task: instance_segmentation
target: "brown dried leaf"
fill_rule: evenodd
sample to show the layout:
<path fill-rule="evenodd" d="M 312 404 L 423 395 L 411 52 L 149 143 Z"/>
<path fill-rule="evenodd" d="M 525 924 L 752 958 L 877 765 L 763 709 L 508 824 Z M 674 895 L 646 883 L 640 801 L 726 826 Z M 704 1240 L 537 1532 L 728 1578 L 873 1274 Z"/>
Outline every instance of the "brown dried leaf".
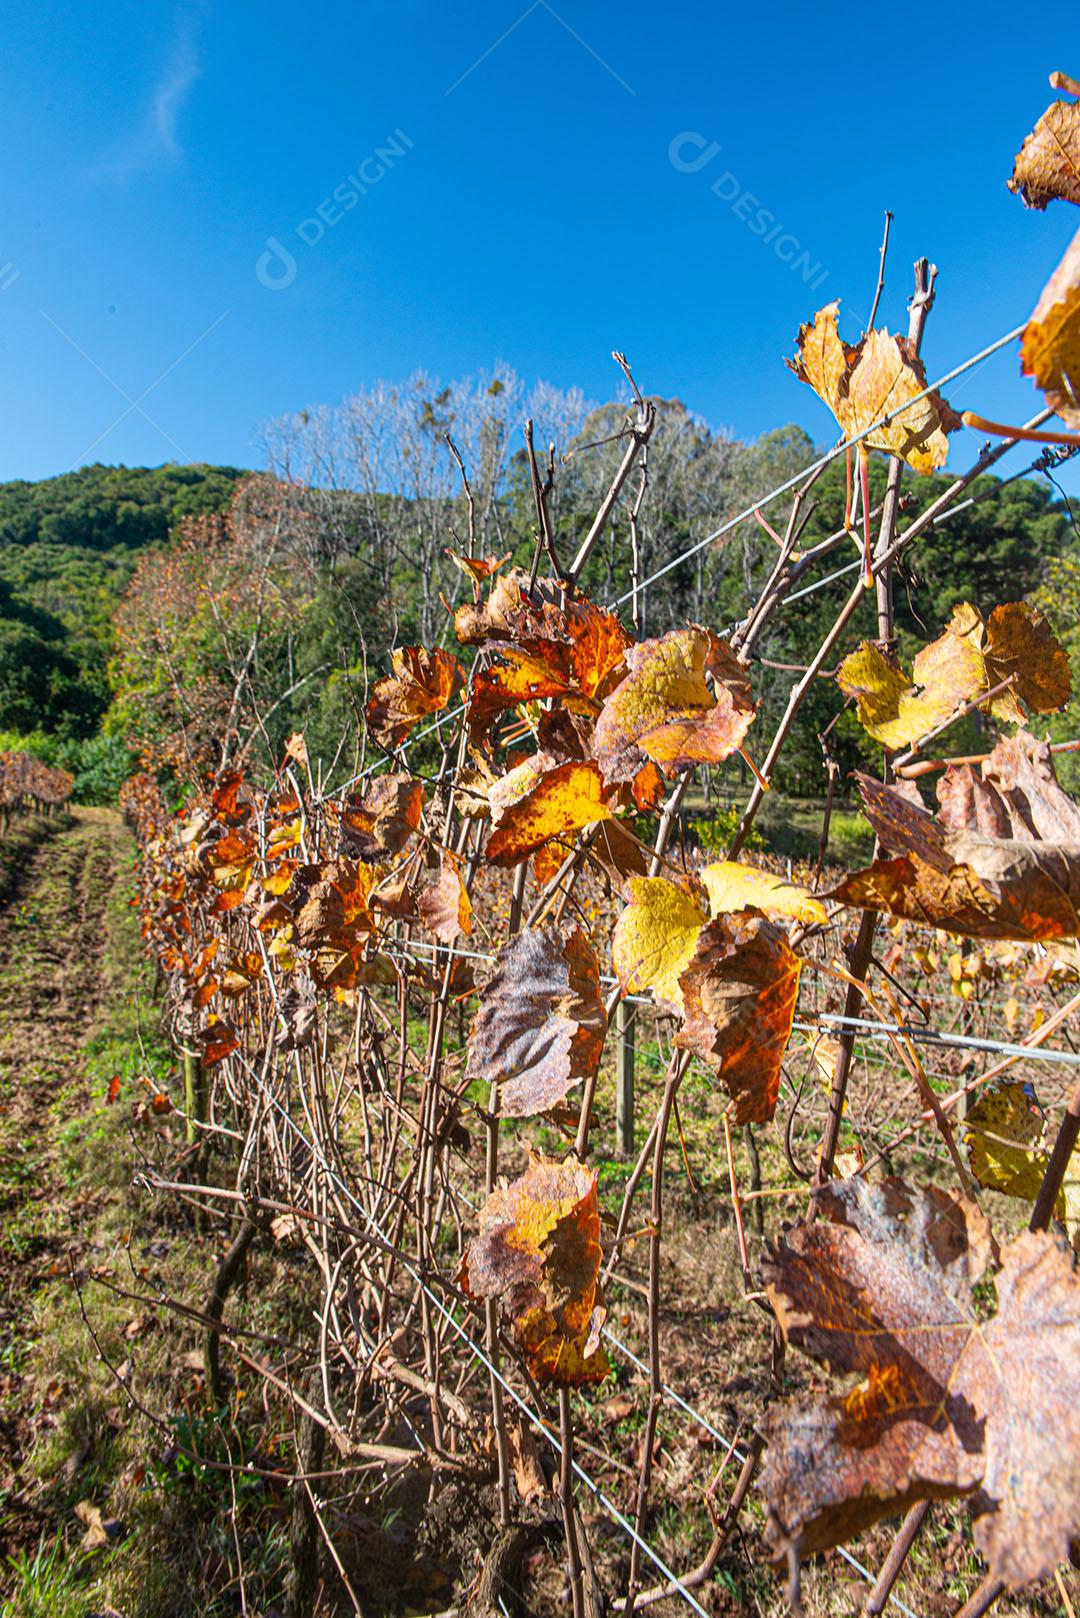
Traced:
<path fill-rule="evenodd" d="M 342 809 L 341 822 L 350 850 L 364 861 L 377 862 L 399 852 L 419 827 L 423 803 L 423 784 L 404 772 L 379 776 L 361 799 L 348 802 Z"/>
<path fill-rule="evenodd" d="M 969 764 L 949 766 L 937 783 L 937 797 L 941 807 L 937 823 L 947 831 L 976 831 L 988 836 L 1029 841 L 1080 842 L 1080 809 L 1058 784 L 1049 745 L 1023 729 L 1012 736 L 1001 738 L 977 771 Z"/>
<path fill-rule="evenodd" d="M 777 1549 L 797 1538 L 804 1554 L 829 1547 L 918 1499 L 970 1495 L 976 1516 L 975 1537 L 994 1574 L 1016 1589 L 1050 1574 L 1080 1533 L 1080 1282 L 1070 1256 L 1047 1234 L 1024 1234 L 1004 1250 L 997 1282 L 998 1311 L 987 1324 L 971 1293 L 992 1252 L 988 1225 L 973 1204 L 891 1180 L 876 1186 L 856 1178 L 831 1184 L 814 1195 L 822 1218 L 795 1227 L 766 1266 L 766 1286 L 786 1338 L 838 1374 L 853 1373 L 861 1380 L 845 1393 L 810 1395 L 777 1404 L 769 1415 L 765 1487 L 770 1503 L 770 1535 Z"/>
<path fill-rule="evenodd" d="M 827 897 L 973 937 L 1041 941 L 1080 936 L 1080 844 L 999 839 L 970 831 L 949 831 L 899 792 L 863 775 L 856 775 L 867 816 L 884 846 L 898 852 L 898 858 L 877 858 L 869 868 L 849 874 Z"/>
<path fill-rule="evenodd" d="M 545 1111 L 563 1099 L 572 1085 L 593 1075 L 598 1064 L 607 1028 L 597 959 L 584 932 L 576 926 L 565 936 L 551 925 L 523 931 L 501 948 L 495 973 L 487 984 L 469 1038 L 466 1079 L 498 1084 L 500 1112 L 520 1118 Z"/>
<path fill-rule="evenodd" d="M 1007 183 L 1010 190 L 1021 195 L 1026 207 L 1043 210 L 1051 200 L 1062 199 L 1080 205 L 1080 103 L 1056 100 L 1048 107 L 1024 142 L 1016 158 L 1013 173 Z"/>
<path fill-rule="evenodd" d="M 993 701 L 990 711 L 1000 720 L 1023 723 L 1024 715 L 1014 699 L 1020 698 L 1032 712 L 1042 713 L 1060 710 L 1070 700 L 1072 681 L 1068 656 L 1041 613 L 1024 602 L 1003 604 L 993 609 L 988 620 L 986 655 L 988 679 L 991 688 L 1010 676 L 1014 682 L 1012 689 Z"/>
<path fill-rule="evenodd" d="M 393 673 L 376 681 L 366 711 L 367 725 L 381 746 L 396 748 L 402 744 L 419 721 L 429 715 L 444 710 L 465 681 L 465 673 L 456 657 L 440 648 L 430 651 L 422 647 L 408 646 L 394 649 L 391 655 Z"/>
<path fill-rule="evenodd" d="M 509 1423 L 507 1432 L 512 1470 L 516 1487 L 523 1504 L 527 1505 L 548 1493 L 548 1483 L 541 1464 L 538 1447 L 530 1428 L 523 1419 L 515 1419 Z"/>
<path fill-rule="evenodd" d="M 438 940 L 449 944 L 462 934 L 469 934 L 472 930 L 472 905 L 456 862 L 451 855 L 445 855 L 437 882 L 419 892 L 416 902 L 417 911 L 423 923 Z"/>
<path fill-rule="evenodd" d="M 679 979 L 684 1005 L 684 1025 L 674 1042 L 705 1060 L 718 1074 L 735 1103 L 735 1122 L 765 1122 L 773 1118 L 778 1094 L 782 1059 L 790 1038 L 799 985 L 800 965 L 783 929 L 754 908 L 723 913 L 701 929 L 692 958 Z"/>
<path fill-rule="evenodd" d="M 1080 431 L 1080 234 L 1079 230 L 1071 241 L 1061 262 L 1046 285 L 1024 331 L 1021 343 L 1021 367 L 1023 374 L 1031 376 L 1046 395 L 1046 402 L 1071 429 Z"/>

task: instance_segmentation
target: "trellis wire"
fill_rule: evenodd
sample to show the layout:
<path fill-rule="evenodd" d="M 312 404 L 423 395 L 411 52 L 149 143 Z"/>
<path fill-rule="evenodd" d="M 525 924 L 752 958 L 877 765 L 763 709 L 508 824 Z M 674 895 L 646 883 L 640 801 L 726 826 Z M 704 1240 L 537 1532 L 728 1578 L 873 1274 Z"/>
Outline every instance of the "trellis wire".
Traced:
<path fill-rule="evenodd" d="M 702 549 L 725 535 L 741 523 L 753 517 L 754 513 L 826 466 L 840 455 L 904 413 L 914 405 L 1021 336 L 1025 328 L 1021 324 L 914 395 L 895 411 L 887 412 L 862 431 L 839 443 L 810 465 L 749 506 L 673 559 L 610 604 L 614 608 L 627 601 Z"/>
<path fill-rule="evenodd" d="M 473 1356 L 495 1377 L 521 1410 L 543 1434 L 554 1450 L 561 1455 L 562 1443 L 553 1433 L 546 1418 L 522 1397 L 459 1322 L 453 1312 L 427 1284 L 403 1254 L 399 1252 L 398 1261 L 447 1321 Z M 710 1618 L 693 1594 L 667 1566 L 655 1548 L 637 1533 L 634 1527 L 574 1457 L 572 1463 L 575 1473 L 597 1498 L 611 1517 L 649 1558 L 677 1593 L 703 1618 Z M 322 1153 L 274 1096 L 267 1092 L 267 1098 L 322 1169 L 381 1239 L 387 1243 L 386 1233 L 327 1161 Z M 742 1464 L 747 1457 L 712 1422 L 667 1384 L 662 1384 L 664 1393 L 728 1449 Z M 647 1369 L 644 1363 L 605 1326 L 602 1334 L 626 1358 L 640 1370 Z M 846 1547 L 838 1546 L 840 1555 L 872 1586 L 876 1578 Z M 892 1593 L 889 1600 L 907 1618 L 919 1618 L 899 1597 Z"/>
<path fill-rule="evenodd" d="M 691 1405 L 676 1392 L 664 1384 L 663 1389 L 684 1411 L 699 1422 L 710 1434 L 727 1448 L 740 1464 L 745 1464 L 746 1456 L 738 1447 L 736 1442 L 729 1440 L 700 1412 Z M 611 1332 L 606 1327 L 603 1333 L 616 1348 L 642 1372 L 647 1372 L 648 1366 Z M 876 1581 L 875 1576 L 844 1546 L 838 1546 L 836 1551 L 872 1586 Z M 917 1618 L 917 1614 L 892 1592 L 889 1599 L 907 1618 Z"/>
<path fill-rule="evenodd" d="M 539 1429 L 555 1450 L 561 1455 L 562 1445 L 552 1432 L 545 1417 L 534 1409 L 517 1391 L 459 1322 L 453 1312 L 433 1290 L 399 1249 L 396 1260 L 445 1318 L 471 1353 L 501 1385 L 522 1411 Z M 600 1486 L 584 1469 L 575 1457 L 572 1462 L 575 1473 L 601 1503 L 612 1518 L 649 1558 L 665 1578 L 701 1618 L 710 1618 L 706 1611 L 654 1548 L 646 1541 L 606 1495 Z M 337 1186 L 381 1240 L 391 1246 L 386 1233 L 328 1162 L 316 1143 L 310 1139 L 276 1098 L 267 1091 L 267 1099 L 310 1153 L 322 1170 Z"/>
<path fill-rule="evenodd" d="M 845 1016 L 837 1013 L 822 1012 L 818 1014 L 819 1021 L 835 1026 L 854 1028 L 871 1037 L 885 1038 L 898 1033 L 916 1041 L 951 1046 L 1024 1059 L 1028 1058 L 1070 1066 L 1080 1066 L 1080 1054 L 1037 1046 L 941 1032 L 918 1025 L 878 1022 L 869 1019 Z M 817 1031 L 816 1025 L 796 1021 L 793 1026 L 801 1031 Z"/>
<path fill-rule="evenodd" d="M 802 1033 L 819 1033 L 821 1023 L 852 1028 L 870 1037 L 885 1038 L 900 1033 L 916 1041 L 979 1051 L 991 1054 L 1044 1061 L 1069 1066 L 1080 1066 L 1080 1054 L 1046 1047 L 939 1031 L 924 1026 L 884 1022 L 822 1011 L 816 1014 L 817 1023 L 796 1019 L 792 1027 Z M 498 957 L 492 952 L 455 949 L 455 956 L 496 964 Z M 419 950 L 436 954 L 439 947 L 420 941 L 410 941 L 408 951 Z M 629 994 L 624 997 L 630 1004 L 654 1005 L 650 996 Z M 613 988 L 619 980 L 609 974 L 600 974 L 600 982 Z"/>

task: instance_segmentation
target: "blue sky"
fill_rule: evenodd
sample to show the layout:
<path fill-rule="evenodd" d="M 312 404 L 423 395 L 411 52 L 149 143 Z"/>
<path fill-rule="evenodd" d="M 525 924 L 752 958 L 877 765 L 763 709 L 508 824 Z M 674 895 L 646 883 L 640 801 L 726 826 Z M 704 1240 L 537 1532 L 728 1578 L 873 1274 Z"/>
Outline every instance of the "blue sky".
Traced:
<path fill-rule="evenodd" d="M 173 459 L 257 465 L 259 425 L 282 412 L 336 399 L 360 384 L 425 368 L 446 380 L 507 360 L 529 381 L 542 378 L 601 399 L 618 391 L 610 350 L 625 349 L 644 388 L 685 402 L 744 437 L 793 419 L 824 443 L 834 435 L 824 408 L 782 366 L 800 320 L 840 296 L 844 335 L 855 337 L 869 313 L 884 208 L 895 214 L 882 322 L 903 327 L 913 259 L 924 251 L 939 265 L 938 297 L 924 348 L 933 377 L 1024 320 L 1079 222 L 1065 203 L 1031 213 L 1005 189 L 1015 149 L 1050 99 L 1049 70 L 1080 72 L 1080 22 L 1058 7 L 1055 32 L 1017 27 L 1015 10 L 995 3 L 940 5 L 915 45 L 898 15 L 880 27 L 873 9 L 839 0 L 816 20 L 805 6 L 602 5 L 576 0 L 431 4 L 286 6 L 278 0 L 7 1 L 0 121 L 7 170 L 0 208 L 0 360 L 4 373 L 0 477 L 44 477 L 90 461 L 154 464 Z M 955 407 L 1022 420 L 1038 405 L 1012 347 L 949 392 Z M 952 464 L 971 458 L 975 437 L 965 433 Z"/>

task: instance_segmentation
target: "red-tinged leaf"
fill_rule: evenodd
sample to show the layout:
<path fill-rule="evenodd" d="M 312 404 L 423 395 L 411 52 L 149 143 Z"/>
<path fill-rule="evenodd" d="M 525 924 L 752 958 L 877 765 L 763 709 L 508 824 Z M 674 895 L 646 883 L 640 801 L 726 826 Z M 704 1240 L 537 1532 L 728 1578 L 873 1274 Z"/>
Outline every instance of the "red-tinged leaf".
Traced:
<path fill-rule="evenodd" d="M 501 1184 L 492 1192 L 480 1215 L 480 1234 L 468 1245 L 460 1276 L 463 1289 L 473 1299 L 499 1298 L 531 1375 L 542 1384 L 574 1386 L 601 1381 L 610 1369 L 599 1338 L 605 1316 L 598 1285 L 601 1249 L 595 1173 L 571 1157 L 562 1163 L 535 1156 L 524 1174 L 510 1184 Z"/>
<path fill-rule="evenodd" d="M 722 914 L 701 929 L 691 959 L 679 979 L 684 1005 L 684 1024 L 674 1042 L 703 1059 L 717 1072 L 734 1103 L 737 1123 L 768 1122 L 775 1112 L 783 1057 L 790 1038 L 799 988 L 800 963 L 789 944 L 784 929 L 753 908 Z"/>
<path fill-rule="evenodd" d="M 201 1050 L 201 1060 L 204 1067 L 215 1065 L 239 1048 L 240 1041 L 235 1028 L 228 1022 L 218 1019 L 200 1033 Z"/>
<path fill-rule="evenodd" d="M 419 891 L 416 902 L 418 914 L 426 927 L 441 942 L 449 944 L 462 934 L 468 935 L 472 930 L 472 906 L 457 863 L 451 856 L 445 854 L 437 882 Z"/>
<path fill-rule="evenodd" d="M 1047 1234 L 1024 1234 L 1002 1251 L 995 1316 L 987 1321 L 972 1292 L 994 1252 L 988 1224 L 973 1204 L 895 1181 L 873 1186 L 857 1176 L 815 1192 L 817 1218 L 792 1229 L 765 1267 L 767 1289 L 786 1338 L 833 1371 L 860 1379 L 846 1391 L 803 1395 L 772 1407 L 764 1484 L 770 1506 L 770 1534 L 778 1554 L 792 1541 L 806 1554 L 843 1542 L 883 1517 L 898 1514 L 916 1500 L 968 1495 L 975 1513 L 975 1539 L 995 1575 L 1015 1590 L 1052 1574 L 1080 1533 L 1080 1284 L 1071 1255 Z"/>
<path fill-rule="evenodd" d="M 342 809 L 341 822 L 347 842 L 360 859 L 370 862 L 379 862 L 401 851 L 420 825 L 423 802 L 423 784 L 407 774 L 386 774 L 376 778 L 362 798 L 348 802 Z"/>
<path fill-rule="evenodd" d="M 366 712 L 368 727 L 380 745 L 395 748 L 402 744 L 419 721 L 446 708 L 465 681 L 464 672 L 456 657 L 440 648 L 429 651 L 422 647 L 409 646 L 395 649 L 391 654 L 393 673 L 375 682 Z"/>
<path fill-rule="evenodd" d="M 973 937 L 1038 941 L 1076 937 L 1080 931 L 1080 844 L 1024 841 L 949 829 L 902 794 L 864 775 L 857 776 L 866 814 L 884 846 L 898 857 L 877 859 L 869 868 L 848 875 L 828 897 Z"/>
<path fill-rule="evenodd" d="M 741 744 L 756 711 L 746 671 L 723 641 L 709 631 L 693 626 L 634 646 L 625 654 L 629 673 L 606 701 L 596 727 L 595 754 L 607 781 L 632 781 L 649 759 L 670 774 L 693 763 L 717 763 L 730 756 Z"/>

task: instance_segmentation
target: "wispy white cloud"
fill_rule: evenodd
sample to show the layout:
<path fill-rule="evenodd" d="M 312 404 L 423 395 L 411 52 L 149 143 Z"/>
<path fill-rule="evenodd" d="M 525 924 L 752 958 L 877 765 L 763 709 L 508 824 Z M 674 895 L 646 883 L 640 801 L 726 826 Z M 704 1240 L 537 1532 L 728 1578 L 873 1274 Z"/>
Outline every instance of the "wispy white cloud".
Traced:
<path fill-rule="evenodd" d="M 176 12 L 167 51 L 151 91 L 133 128 L 100 153 L 89 169 L 90 179 L 123 183 L 166 162 L 176 162 L 184 157 L 179 132 L 179 121 L 186 99 L 202 72 L 199 38 L 200 27 L 209 8 L 209 0 L 182 0 Z"/>

